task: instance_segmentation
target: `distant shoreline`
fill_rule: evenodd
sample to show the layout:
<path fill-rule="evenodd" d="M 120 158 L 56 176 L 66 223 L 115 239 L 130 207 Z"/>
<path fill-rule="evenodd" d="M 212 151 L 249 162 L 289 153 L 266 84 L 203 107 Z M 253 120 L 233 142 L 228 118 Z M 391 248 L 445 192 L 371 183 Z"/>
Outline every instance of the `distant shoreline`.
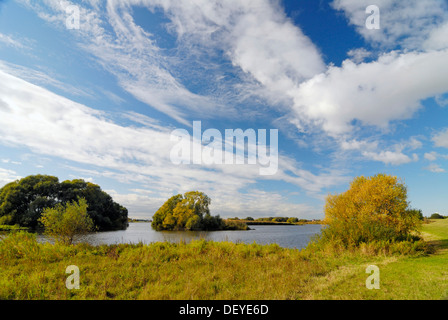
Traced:
<path fill-rule="evenodd" d="M 301 222 L 295 223 L 280 222 L 260 221 L 241 221 L 249 225 L 298 225 L 317 224 L 322 224 L 322 221 L 318 220 L 320 221 Z"/>
<path fill-rule="evenodd" d="M 312 220 L 304 222 L 304 221 L 293 223 L 284 222 L 264 221 L 255 221 L 247 220 L 239 219 L 241 220 L 236 220 L 234 221 L 239 221 L 244 223 L 248 225 L 296 225 L 317 224 L 322 224 L 322 220 Z M 143 219 L 133 219 L 131 218 L 127 221 L 130 223 L 151 223 L 151 220 Z M 233 220 L 231 219 L 224 219 L 227 220 Z"/>

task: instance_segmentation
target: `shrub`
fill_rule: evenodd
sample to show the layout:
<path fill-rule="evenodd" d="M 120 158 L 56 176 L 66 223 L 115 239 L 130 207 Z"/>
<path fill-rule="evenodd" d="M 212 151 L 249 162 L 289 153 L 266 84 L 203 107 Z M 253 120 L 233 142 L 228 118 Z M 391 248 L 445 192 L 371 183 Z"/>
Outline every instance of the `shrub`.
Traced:
<path fill-rule="evenodd" d="M 52 208 L 45 208 L 39 221 L 44 225 L 46 234 L 65 244 L 71 244 L 79 237 L 89 232 L 93 231 L 94 227 L 93 221 L 89 216 L 87 212 L 87 203 L 85 199 L 81 198 L 78 202 L 67 203 L 66 205 L 59 204 Z"/>
<path fill-rule="evenodd" d="M 241 221 L 228 219 L 226 220 L 224 220 L 224 228 L 222 229 L 229 230 L 249 230 L 249 228 L 247 224 Z"/>

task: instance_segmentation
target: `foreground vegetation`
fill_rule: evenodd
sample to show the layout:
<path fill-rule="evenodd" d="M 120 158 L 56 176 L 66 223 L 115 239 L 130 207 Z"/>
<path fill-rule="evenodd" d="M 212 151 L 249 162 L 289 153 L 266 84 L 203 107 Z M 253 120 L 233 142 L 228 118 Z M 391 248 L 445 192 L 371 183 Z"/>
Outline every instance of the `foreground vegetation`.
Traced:
<path fill-rule="evenodd" d="M 38 243 L 33 234 L 21 232 L 12 233 L 0 243 L 0 299 L 439 299 L 448 298 L 448 220 L 437 220 L 423 227 L 423 235 L 429 242 L 429 247 L 421 242 L 412 244 L 366 245 L 359 251 L 326 251 L 313 245 L 302 250 L 282 248 L 277 245 L 266 245 L 220 242 L 194 241 L 188 244 L 182 243 L 127 244 L 95 246 L 84 244 L 71 245 Z M 366 289 L 366 267 L 372 263 L 380 268 L 381 286 L 379 290 Z M 69 290 L 64 286 L 68 276 L 65 271 L 68 265 L 77 265 L 80 270 L 80 289 Z"/>

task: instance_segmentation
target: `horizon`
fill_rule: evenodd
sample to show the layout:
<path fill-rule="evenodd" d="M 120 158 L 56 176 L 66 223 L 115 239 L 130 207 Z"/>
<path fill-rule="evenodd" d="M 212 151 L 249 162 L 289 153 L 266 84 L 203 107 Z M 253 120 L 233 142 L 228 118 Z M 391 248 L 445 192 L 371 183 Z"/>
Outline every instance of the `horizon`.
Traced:
<path fill-rule="evenodd" d="M 412 208 L 421 209 L 427 218 L 434 212 L 447 215 L 448 121 L 448 2 L 443 0 L 382 0 L 375 4 L 362 0 L 300 1 L 286 0 L 220 1 L 122 0 L 118 1 L 0 0 L 0 169 L 0 186 L 29 175 L 40 174 L 56 176 L 60 181 L 80 179 L 97 184 L 117 202 L 127 208 L 131 219 L 149 219 L 171 195 L 199 189 L 211 198 L 211 213 L 223 217 L 296 217 L 300 219 L 323 219 L 326 194 L 344 192 L 355 177 L 386 173 L 401 178 L 408 188 L 408 199 Z M 278 150 L 257 135 L 244 144 L 244 165 L 237 161 L 242 145 L 226 150 L 224 140 L 226 129 L 248 133 L 278 130 Z M 173 161 L 173 132 L 188 132 L 191 136 L 192 162 Z M 268 150 L 276 171 L 260 175 L 265 164 L 250 155 Z M 198 120 L 209 135 L 194 142 L 194 124 Z M 225 154 L 236 154 L 236 162 L 217 161 L 219 149 Z M 201 160 L 195 162 L 194 151 L 202 147 Z"/>

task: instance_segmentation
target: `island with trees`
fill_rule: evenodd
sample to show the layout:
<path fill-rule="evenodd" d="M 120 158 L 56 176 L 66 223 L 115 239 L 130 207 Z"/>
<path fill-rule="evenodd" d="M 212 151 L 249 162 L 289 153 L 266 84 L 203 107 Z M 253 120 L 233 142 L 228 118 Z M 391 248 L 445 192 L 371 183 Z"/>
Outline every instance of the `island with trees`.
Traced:
<path fill-rule="evenodd" d="M 251 217 L 242 218 L 234 217 L 227 220 L 243 222 L 249 225 L 292 225 L 315 224 L 321 224 L 323 221 L 316 219 L 308 220 L 310 219 L 300 219 L 296 217 L 262 217 L 255 219 Z"/>
<path fill-rule="evenodd" d="M 215 216 L 211 216 L 209 207 L 211 200 L 205 193 L 197 191 L 191 191 L 184 194 L 178 194 L 171 197 L 157 210 L 153 217 L 151 225 L 153 229 L 158 231 L 169 230 L 189 230 L 193 231 L 204 230 L 210 231 L 215 230 L 249 230 L 247 224 L 239 221 L 222 219 L 219 215 Z"/>

